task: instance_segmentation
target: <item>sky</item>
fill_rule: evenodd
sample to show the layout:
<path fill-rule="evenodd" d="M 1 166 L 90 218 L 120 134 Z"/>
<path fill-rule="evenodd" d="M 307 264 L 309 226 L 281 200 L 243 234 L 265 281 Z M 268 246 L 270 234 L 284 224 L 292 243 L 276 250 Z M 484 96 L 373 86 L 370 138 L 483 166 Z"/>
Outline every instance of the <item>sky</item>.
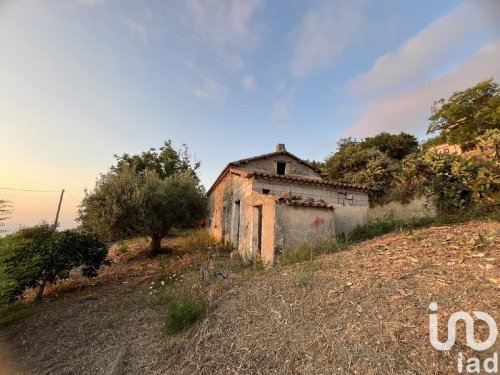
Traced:
<path fill-rule="evenodd" d="M 187 143 L 193 156 L 202 162 L 200 177 L 207 190 L 228 161 L 274 151 L 276 143 L 286 143 L 287 150 L 305 159 L 322 160 L 334 151 L 338 138 L 350 136 L 361 138 L 385 131 L 393 133 L 405 131 L 424 139 L 433 102 L 489 78 L 500 80 L 500 2 L 493 0 L 452 1 L 338 0 L 169 0 L 0 0 L 0 199 L 12 200 L 15 209 L 3 230 L 12 230 L 22 225 L 33 225 L 43 220 L 53 222 L 61 189 L 65 189 L 60 218 L 61 228 L 74 227 L 78 203 L 100 174 L 105 173 L 114 162 L 114 154 L 139 153 L 171 139 L 176 147 Z"/>

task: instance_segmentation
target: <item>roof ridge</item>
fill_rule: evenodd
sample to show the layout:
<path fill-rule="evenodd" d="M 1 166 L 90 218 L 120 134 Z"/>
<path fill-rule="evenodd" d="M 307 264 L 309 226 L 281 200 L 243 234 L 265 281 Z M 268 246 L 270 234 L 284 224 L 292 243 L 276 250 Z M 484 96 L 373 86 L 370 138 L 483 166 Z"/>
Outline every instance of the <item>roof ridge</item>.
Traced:
<path fill-rule="evenodd" d="M 310 164 L 302 159 L 286 150 L 282 151 L 276 151 L 255 156 L 242 159 L 234 161 L 228 163 L 228 165 L 238 165 L 241 163 L 246 163 L 257 159 L 266 158 L 276 155 L 285 155 L 290 157 L 305 165 L 313 170 L 318 173 L 321 173 L 321 171 Z"/>

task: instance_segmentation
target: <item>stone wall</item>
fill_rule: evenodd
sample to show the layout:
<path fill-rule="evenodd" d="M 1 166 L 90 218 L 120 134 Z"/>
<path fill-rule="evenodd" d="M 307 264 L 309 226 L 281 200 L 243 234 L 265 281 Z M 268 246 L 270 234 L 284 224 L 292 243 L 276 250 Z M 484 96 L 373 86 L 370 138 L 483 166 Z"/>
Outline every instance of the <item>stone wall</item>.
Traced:
<path fill-rule="evenodd" d="M 383 205 L 379 205 L 372 207 L 368 210 L 368 222 L 375 222 L 378 220 L 386 220 L 391 218 L 405 220 L 409 220 L 436 215 L 436 209 L 433 203 L 427 198 L 422 196 L 414 199 L 411 202 L 404 204 L 395 201 L 387 203 Z"/>
<path fill-rule="evenodd" d="M 323 187 L 324 186 L 301 184 L 296 182 L 284 181 L 274 181 L 254 179 L 252 186 L 253 190 L 261 193 L 265 190 L 269 190 L 269 194 L 273 195 L 282 196 L 284 193 L 289 192 L 293 195 L 305 198 L 313 198 L 317 200 L 322 199 L 327 202 L 334 204 L 359 206 L 368 207 L 369 203 L 368 194 L 363 192 L 341 188 Z"/>
<path fill-rule="evenodd" d="M 295 159 L 289 156 L 285 155 L 275 155 L 267 158 L 257 159 L 237 166 L 238 168 L 248 170 L 257 170 L 275 174 L 277 173 L 277 162 L 285 162 L 286 166 L 285 175 L 290 175 L 301 176 L 310 178 L 321 179 L 320 174 L 314 171 L 314 170 L 302 163 L 300 163 Z"/>

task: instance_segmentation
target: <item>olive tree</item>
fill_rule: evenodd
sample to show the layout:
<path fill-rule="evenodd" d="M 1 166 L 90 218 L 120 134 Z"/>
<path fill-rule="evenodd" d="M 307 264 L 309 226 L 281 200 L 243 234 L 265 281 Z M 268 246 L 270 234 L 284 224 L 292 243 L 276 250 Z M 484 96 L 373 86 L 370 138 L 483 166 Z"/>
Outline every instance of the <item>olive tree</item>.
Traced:
<path fill-rule="evenodd" d="M 161 247 L 161 241 L 174 226 L 180 227 L 192 225 L 205 213 L 206 202 L 203 189 L 198 180 L 190 171 L 186 171 L 161 178 L 156 172 L 150 170 L 138 171 L 126 164 L 120 167 L 111 169 L 107 174 L 100 177 L 92 191 L 87 191 L 79 209 L 79 220 L 83 229 L 98 234 L 104 241 L 113 241 L 141 235 L 150 237 L 152 254 L 158 252 Z"/>

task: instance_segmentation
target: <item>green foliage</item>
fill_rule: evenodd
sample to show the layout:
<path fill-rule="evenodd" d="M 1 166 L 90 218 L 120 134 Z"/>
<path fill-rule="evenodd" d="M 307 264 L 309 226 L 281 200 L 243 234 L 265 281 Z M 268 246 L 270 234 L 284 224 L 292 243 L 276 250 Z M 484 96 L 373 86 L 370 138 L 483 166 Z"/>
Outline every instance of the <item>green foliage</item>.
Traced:
<path fill-rule="evenodd" d="M 19 302 L 15 302 L 11 303 L 5 304 L 0 304 L 0 329 L 2 329 L 17 322 L 22 320 L 31 315 L 33 311 L 31 306 L 25 303 Z"/>
<path fill-rule="evenodd" d="M 118 158 L 118 163 L 106 174 L 101 176 L 96 182 L 94 189 L 86 194 L 79 208 L 79 220 L 83 229 L 98 234 L 104 241 L 114 241 L 143 235 L 151 237 L 151 247 L 153 251 L 160 251 L 161 241 L 174 226 L 181 228 L 195 225 L 197 220 L 205 214 L 206 204 L 204 189 L 200 184 L 196 174 L 199 163 L 192 164 L 185 145 L 184 150 L 175 151 L 168 140 L 159 152 L 153 149 L 140 155 L 130 156 L 126 154 Z"/>
<path fill-rule="evenodd" d="M 337 251 L 341 248 L 341 244 L 339 244 L 335 238 L 330 239 L 324 239 L 316 241 L 312 241 L 302 242 L 297 244 L 291 248 L 283 251 L 279 259 L 279 265 L 285 265 L 300 263 L 312 260 L 320 254 L 330 253 Z"/>
<path fill-rule="evenodd" d="M 116 253 L 121 254 L 127 253 L 128 251 L 128 246 L 122 241 L 116 245 Z"/>
<path fill-rule="evenodd" d="M 432 222 L 430 218 L 426 218 L 419 221 L 410 221 L 410 222 L 402 220 L 394 219 L 381 220 L 361 226 L 359 224 L 350 234 L 342 234 L 338 236 L 346 243 L 355 243 L 364 241 L 395 231 L 423 226 Z"/>
<path fill-rule="evenodd" d="M 214 253 L 230 253 L 233 249 L 230 243 L 225 244 L 211 236 L 208 230 L 202 229 L 197 229 L 184 233 L 179 240 L 179 245 L 182 250 L 187 253 L 206 253 L 210 251 Z"/>
<path fill-rule="evenodd" d="M 203 189 L 192 175 L 188 173 L 170 176 L 164 179 L 158 178 L 155 174 L 147 173 L 141 186 L 142 194 L 141 214 L 139 230 L 138 234 L 143 234 L 151 236 L 153 250 L 159 250 L 159 241 L 168 234 L 169 230 L 174 226 L 181 227 L 194 226 L 199 218 L 205 214 L 206 206 L 206 202 Z"/>
<path fill-rule="evenodd" d="M 352 137 L 341 139 L 337 143 L 338 151 L 327 158 L 325 162 L 325 169 L 330 179 L 335 181 L 367 185 L 379 191 L 379 196 L 386 194 L 391 190 L 393 183 L 395 174 L 399 172 L 399 160 L 418 149 L 418 141 L 414 136 L 403 132 L 398 135 L 383 132 L 373 137 L 369 137 L 363 140 L 359 141 Z"/>
<path fill-rule="evenodd" d="M 311 269 L 303 268 L 299 268 L 295 273 L 295 282 L 298 286 L 303 287 L 305 287 L 310 286 L 313 280 L 314 273 Z"/>
<path fill-rule="evenodd" d="M 24 228 L 0 240 L 0 302 L 12 301 L 19 296 L 28 288 L 39 287 L 39 298 L 41 298 L 44 286 L 48 283 L 54 283 L 59 280 L 69 278 L 69 272 L 74 268 L 82 266 L 82 274 L 87 277 L 95 277 L 99 268 L 107 256 L 107 247 L 100 242 L 96 236 L 86 233 L 70 230 L 54 232 L 52 226 L 44 223 L 36 226 Z"/>
<path fill-rule="evenodd" d="M 394 173 L 398 171 L 398 165 L 396 161 L 392 159 L 382 152 L 374 148 L 365 148 L 359 144 L 355 144 L 342 147 L 339 151 L 328 158 L 325 163 L 325 168 L 329 178 L 334 181 L 367 185 L 375 189 L 386 191 L 390 188 Z"/>
<path fill-rule="evenodd" d="M 402 171 L 398 177 L 400 181 L 406 183 L 409 189 L 419 189 L 422 193 L 432 196 L 440 212 L 451 212 L 455 210 L 463 210 L 475 205 L 496 205 L 499 201 L 500 176 L 498 166 L 491 160 L 482 161 L 466 155 L 442 154 L 430 150 L 423 153 L 412 155 L 404 160 Z"/>
<path fill-rule="evenodd" d="M 159 178 L 154 172 L 146 171 L 143 176 L 128 167 L 111 171 L 98 180 L 93 192 L 87 192 L 79 208 L 79 221 L 84 229 L 96 233 L 103 239 L 107 241 L 113 241 L 140 235 L 150 236 L 152 240 L 152 249 L 157 252 L 160 247 L 160 242 L 174 225 L 180 227 L 194 225 L 197 219 L 204 214 L 205 208 L 204 192 L 195 177 L 188 173 L 170 176 L 163 179 Z"/>
<path fill-rule="evenodd" d="M 397 160 L 401 160 L 406 156 L 414 152 L 418 151 L 418 141 L 416 137 L 407 133 L 402 132 L 399 134 L 390 134 L 386 132 L 383 132 L 373 137 L 365 138 L 361 143 L 364 148 L 373 148 L 377 149 L 385 154 L 390 158 Z"/>
<path fill-rule="evenodd" d="M 314 273 L 322 268 L 322 263 L 316 260 L 314 261 L 308 261 L 302 262 L 294 266 L 294 274 L 295 284 L 300 287 L 310 287 L 313 281 Z"/>
<path fill-rule="evenodd" d="M 129 167 L 137 173 L 142 174 L 148 171 L 155 172 L 162 180 L 170 176 L 187 173 L 197 178 L 196 172 L 200 166 L 200 161 L 192 161 L 189 152 L 188 146 L 184 144 L 180 150 L 174 150 L 171 140 L 167 140 L 158 150 L 154 148 L 137 155 L 124 154 L 120 156 L 115 155 L 118 164 L 111 169 L 117 171 L 124 167 Z"/>
<path fill-rule="evenodd" d="M 166 322 L 166 331 L 172 334 L 178 333 L 190 327 L 204 315 L 206 307 L 204 302 L 200 299 L 188 298 L 170 302 L 167 309 Z"/>
<path fill-rule="evenodd" d="M 479 83 L 475 86 L 462 91 L 456 92 L 447 100 L 441 99 L 433 104 L 428 133 L 440 132 L 440 139 L 449 144 L 459 144 L 464 150 L 475 146 L 477 137 L 482 136 L 488 129 L 500 129 L 500 86 L 491 79 Z"/>
<path fill-rule="evenodd" d="M 477 138 L 479 144 L 488 148 L 491 150 L 491 157 L 494 161 L 497 168 L 500 164 L 500 129 L 491 129 L 487 131 L 481 136 Z"/>

